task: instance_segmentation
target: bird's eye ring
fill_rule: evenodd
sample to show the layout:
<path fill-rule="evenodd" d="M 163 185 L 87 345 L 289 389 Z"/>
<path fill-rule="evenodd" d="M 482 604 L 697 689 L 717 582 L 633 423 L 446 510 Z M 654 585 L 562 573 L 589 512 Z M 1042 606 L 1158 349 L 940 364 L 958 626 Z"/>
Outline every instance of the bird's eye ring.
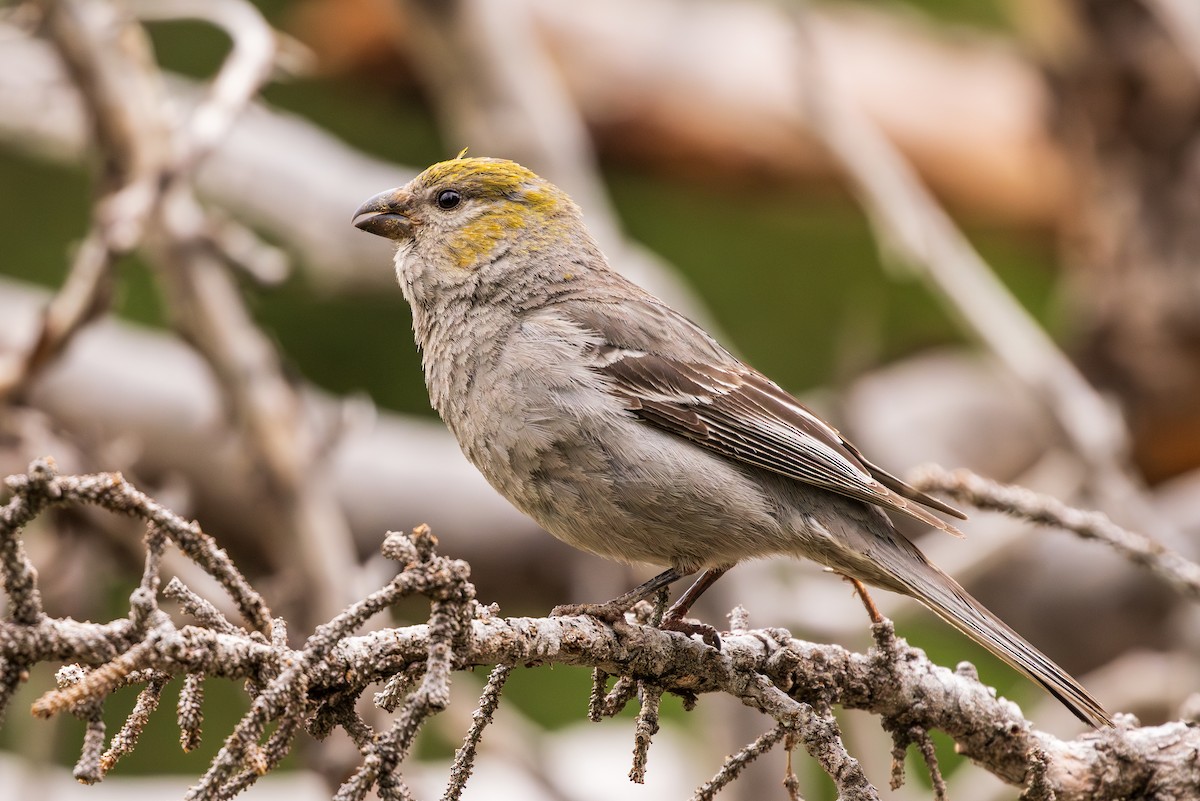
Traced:
<path fill-rule="evenodd" d="M 444 210 L 449 210 L 458 206 L 462 200 L 462 196 L 458 191 L 451 189 L 446 189 L 439 192 L 436 197 L 436 202 L 439 207 Z"/>

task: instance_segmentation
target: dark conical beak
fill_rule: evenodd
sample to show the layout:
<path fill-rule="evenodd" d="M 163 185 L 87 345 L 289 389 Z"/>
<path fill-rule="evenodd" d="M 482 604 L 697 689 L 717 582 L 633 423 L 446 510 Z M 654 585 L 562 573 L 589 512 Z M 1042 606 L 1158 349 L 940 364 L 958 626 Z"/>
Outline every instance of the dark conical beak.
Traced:
<path fill-rule="evenodd" d="M 371 198 L 358 208 L 353 217 L 353 225 L 364 231 L 397 241 L 410 238 L 412 234 L 412 220 L 405 214 L 412 195 L 402 189 L 393 189 L 381 193 Z"/>

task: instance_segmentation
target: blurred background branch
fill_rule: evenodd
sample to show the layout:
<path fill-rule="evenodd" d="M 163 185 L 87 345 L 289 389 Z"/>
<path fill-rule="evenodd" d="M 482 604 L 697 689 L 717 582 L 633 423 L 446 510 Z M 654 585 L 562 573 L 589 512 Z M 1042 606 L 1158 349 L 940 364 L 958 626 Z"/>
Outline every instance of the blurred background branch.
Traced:
<path fill-rule="evenodd" d="M 379 532 L 428 520 L 452 552 L 472 561 L 481 597 L 514 614 L 613 595 L 633 577 L 557 544 L 496 498 L 429 413 L 386 245 L 348 225 L 361 200 L 460 150 L 520 159 L 571 191 L 617 266 L 688 312 L 722 328 L 742 354 L 809 400 L 894 471 L 925 460 L 970 469 L 1109 516 L 1194 558 L 1200 526 L 1200 282 L 1196 281 L 1200 208 L 1200 25 L 1194 7 L 1178 0 L 991 0 L 966 6 L 701 0 L 468 0 L 223 0 L 219 3 L 45 0 L 7 6 L 0 22 L 0 467 L 10 473 L 49 453 L 68 471 L 121 470 L 219 536 L 301 640 L 312 626 L 380 582 Z M 1197 610 L 1102 549 L 986 513 L 971 520 L 968 542 L 922 541 L 930 556 L 1113 704 L 1152 724 L 1174 719 L 1196 689 Z M 626 733 L 573 728 L 590 677 L 565 669 L 506 684 L 514 702 L 493 724 L 523 733 L 482 743 L 475 768 L 522 797 L 587 798 L 567 776 L 587 754 L 597 793 L 625 775 Z M 55 612 L 99 620 L 115 586 L 143 568 L 127 523 L 80 509 L 39 520 L 46 602 Z M 697 612 L 712 622 L 740 602 L 762 623 L 865 648 L 861 613 L 842 585 L 808 566 L 771 562 L 739 566 Z M 715 700 L 692 713 L 685 728 L 667 697 L 645 793 L 685 797 L 723 758 L 763 736 L 761 718 Z M 1005 692 L 1023 693 L 1019 680 L 898 598 L 878 597 L 882 610 L 944 665 L 969 657 Z M 891 773 L 892 739 L 870 720 L 839 712 L 842 740 L 877 786 Z M 968 768 L 933 735 L 950 797 L 1011 798 L 1013 791 Z M 722 797 L 778 793 L 783 748 L 757 757 Z M 336 785 L 358 752 L 346 739 L 305 759 Z M 54 738 L 28 737 L 11 714 L 0 745 L 46 761 Z M 202 571 L 166 552 L 165 565 L 194 588 L 213 590 Z M 1072 724 L 1030 695 L 1029 715 L 1052 731 L 1069 732 Z M 919 268 L 922 284 L 886 270 L 876 246 Z M 797 760 L 795 782 L 820 798 L 812 761 Z M 422 756 L 451 758 L 435 718 Z M 891 798 L 929 797 L 912 781 Z"/>

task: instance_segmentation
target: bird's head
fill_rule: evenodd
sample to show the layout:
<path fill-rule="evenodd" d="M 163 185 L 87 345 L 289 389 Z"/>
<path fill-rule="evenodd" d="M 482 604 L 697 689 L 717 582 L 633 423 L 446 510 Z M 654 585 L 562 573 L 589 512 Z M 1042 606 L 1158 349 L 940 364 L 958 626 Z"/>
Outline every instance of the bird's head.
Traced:
<path fill-rule="evenodd" d="M 579 224 L 579 210 L 566 194 L 522 165 L 498 158 L 461 157 L 432 165 L 403 187 L 385 191 L 369 199 L 355 213 L 353 224 L 360 229 L 393 240 L 440 269 L 470 271 L 510 253 L 540 249 L 555 238 L 567 235 Z"/>

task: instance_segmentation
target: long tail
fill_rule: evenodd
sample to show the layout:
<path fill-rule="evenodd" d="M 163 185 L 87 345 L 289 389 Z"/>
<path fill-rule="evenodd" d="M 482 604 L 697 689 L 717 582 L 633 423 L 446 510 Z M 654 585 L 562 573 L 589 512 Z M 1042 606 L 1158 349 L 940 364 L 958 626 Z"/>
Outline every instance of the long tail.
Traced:
<path fill-rule="evenodd" d="M 1066 706 L 1079 719 L 1095 727 L 1114 726 L 1111 717 L 1096 699 L 1065 671 L 1029 643 L 964 590 L 955 580 L 922 558 L 922 569 L 914 570 L 910 563 L 903 572 L 893 572 L 892 578 L 904 586 L 906 593 L 920 601 L 946 621 L 1044 688 Z"/>

